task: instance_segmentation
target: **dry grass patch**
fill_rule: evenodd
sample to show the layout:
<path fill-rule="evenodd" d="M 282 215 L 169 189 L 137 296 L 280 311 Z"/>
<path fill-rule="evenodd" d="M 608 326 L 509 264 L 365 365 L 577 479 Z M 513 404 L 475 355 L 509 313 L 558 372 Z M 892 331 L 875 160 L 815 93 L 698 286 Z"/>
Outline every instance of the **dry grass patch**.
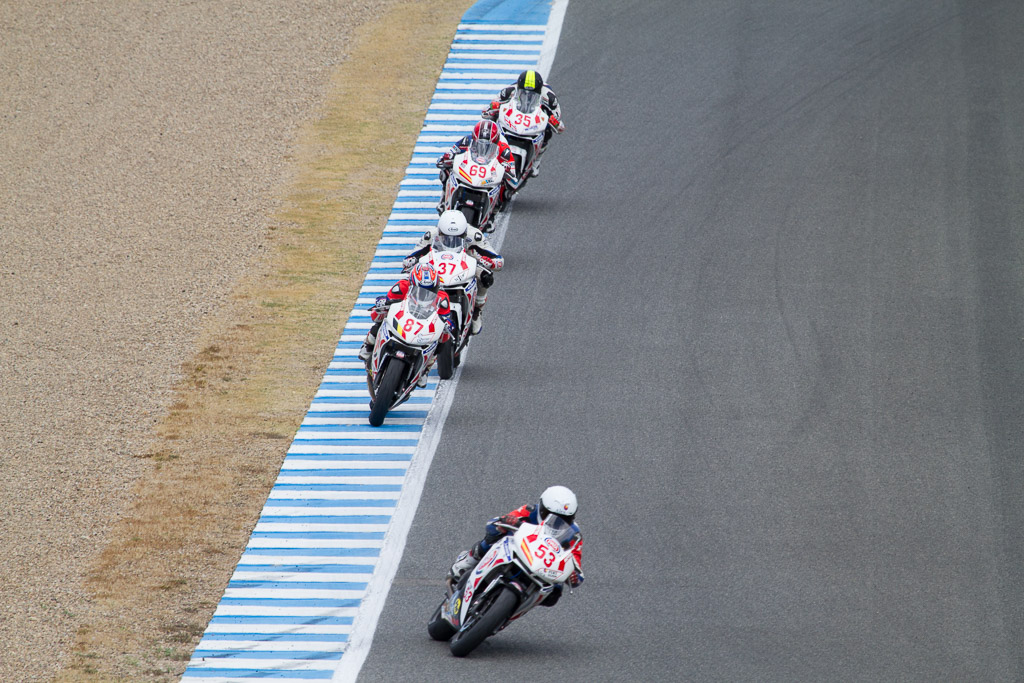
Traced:
<path fill-rule="evenodd" d="M 93 603 L 77 636 L 70 662 L 57 680 L 170 680 L 179 678 L 225 587 L 275 479 L 286 450 L 317 387 L 367 269 L 402 176 L 457 22 L 472 0 L 427 0 L 395 7 L 379 21 L 358 30 L 353 51 L 332 79 L 322 118 L 302 130 L 294 158 L 295 178 L 282 193 L 281 211 L 272 220 L 265 261 L 254 276 L 237 286 L 230 305 L 200 333 L 199 352 L 183 367 L 175 401 L 157 429 L 157 446 L 139 455 L 152 465 L 135 489 L 133 505 L 115 527 L 87 582 Z"/>

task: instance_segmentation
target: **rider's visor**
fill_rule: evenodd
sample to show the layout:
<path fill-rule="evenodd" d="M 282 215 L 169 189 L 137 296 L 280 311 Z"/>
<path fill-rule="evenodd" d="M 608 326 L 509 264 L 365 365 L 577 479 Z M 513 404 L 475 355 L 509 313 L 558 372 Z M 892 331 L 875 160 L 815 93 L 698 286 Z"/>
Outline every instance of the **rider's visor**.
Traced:
<path fill-rule="evenodd" d="M 436 303 L 437 293 L 429 289 L 418 286 L 412 286 L 407 296 L 408 304 L 407 308 L 409 313 L 417 318 L 424 319 L 429 317 L 436 309 Z"/>
<path fill-rule="evenodd" d="M 521 112 L 526 113 L 530 113 L 539 105 L 541 98 L 541 94 L 537 92 L 528 90 L 518 90 L 515 97 L 515 107 Z"/>
<path fill-rule="evenodd" d="M 562 545 L 573 537 L 574 533 L 573 525 L 558 515 L 551 513 L 546 516 L 542 521 L 542 533 L 552 537 Z"/>
<path fill-rule="evenodd" d="M 478 138 L 471 141 L 469 148 L 470 155 L 474 162 L 478 164 L 486 164 L 491 162 L 498 155 L 498 145 L 493 141 Z"/>
<path fill-rule="evenodd" d="M 463 248 L 463 238 L 458 235 L 447 235 L 440 232 L 434 239 L 433 247 L 436 251 L 449 252 L 460 252 Z"/>

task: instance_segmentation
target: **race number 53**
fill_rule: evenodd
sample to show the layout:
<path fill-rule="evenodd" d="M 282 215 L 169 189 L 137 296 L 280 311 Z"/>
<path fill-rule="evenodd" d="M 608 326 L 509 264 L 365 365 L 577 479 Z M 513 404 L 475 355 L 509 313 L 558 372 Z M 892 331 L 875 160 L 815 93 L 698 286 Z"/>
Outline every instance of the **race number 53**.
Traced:
<path fill-rule="evenodd" d="M 550 567 L 553 563 L 556 557 L 555 553 L 543 545 L 538 545 L 534 553 L 536 557 L 542 561 L 545 567 Z"/>

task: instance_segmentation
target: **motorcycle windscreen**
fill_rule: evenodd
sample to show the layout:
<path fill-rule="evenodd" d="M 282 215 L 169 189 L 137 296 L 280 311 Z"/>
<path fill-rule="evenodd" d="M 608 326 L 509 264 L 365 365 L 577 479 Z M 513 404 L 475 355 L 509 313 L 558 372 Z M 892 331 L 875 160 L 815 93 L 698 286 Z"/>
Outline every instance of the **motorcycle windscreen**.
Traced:
<path fill-rule="evenodd" d="M 542 521 L 542 526 L 541 533 L 552 537 L 560 544 L 564 544 L 572 538 L 575 532 L 572 524 L 555 514 L 550 514 Z"/>
<path fill-rule="evenodd" d="M 464 243 L 463 237 L 456 235 L 447 235 L 440 232 L 434 239 L 433 244 L 434 251 L 458 253 L 462 251 Z"/>
<path fill-rule="evenodd" d="M 533 91 L 525 90 L 519 90 L 515 97 L 515 107 L 521 112 L 526 113 L 530 113 L 539 105 L 541 98 L 541 94 Z"/>
<path fill-rule="evenodd" d="M 483 165 L 488 164 L 496 158 L 498 153 L 498 145 L 493 141 L 478 138 L 471 141 L 469 147 L 470 156 L 475 163 Z"/>
<path fill-rule="evenodd" d="M 417 286 L 411 287 L 407 297 L 408 303 L 407 309 L 410 314 L 417 318 L 424 320 L 428 318 L 436 309 L 436 303 L 437 293 L 429 289 Z"/>

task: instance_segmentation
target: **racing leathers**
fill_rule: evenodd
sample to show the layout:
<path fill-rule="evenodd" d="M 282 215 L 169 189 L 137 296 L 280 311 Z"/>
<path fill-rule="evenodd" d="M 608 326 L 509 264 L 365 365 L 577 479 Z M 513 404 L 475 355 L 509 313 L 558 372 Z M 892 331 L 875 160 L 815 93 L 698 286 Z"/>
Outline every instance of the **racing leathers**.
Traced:
<path fill-rule="evenodd" d="M 376 336 L 387 317 L 387 313 L 390 306 L 402 302 L 407 296 L 412 285 L 407 277 L 399 280 L 390 288 L 386 294 L 376 298 L 375 305 L 370 309 L 371 327 L 366 336 L 363 346 L 358 353 L 358 357 L 365 362 L 369 362 L 376 340 Z M 436 302 L 438 315 L 451 330 L 452 327 L 451 312 L 449 298 L 446 292 L 438 290 Z M 429 372 L 429 368 L 421 375 L 420 382 L 421 387 L 426 385 L 426 379 Z"/>
<path fill-rule="evenodd" d="M 461 553 L 452 567 L 450 577 L 454 584 L 469 570 L 476 566 L 492 545 L 512 531 L 499 525 L 500 524 L 518 528 L 523 523 L 540 524 L 539 506 L 535 504 L 527 504 L 510 512 L 504 516 L 491 519 L 485 528 L 485 537 L 470 549 Z M 580 585 L 584 579 L 582 571 L 582 536 L 578 525 L 573 521 L 573 536 L 562 544 L 564 549 L 571 549 L 577 568 L 571 575 L 568 582 L 574 588 Z M 547 606 L 551 606 L 558 602 L 562 592 L 562 586 L 556 586 L 554 591 L 540 604 Z"/>
<path fill-rule="evenodd" d="M 498 149 L 497 158 L 503 167 L 505 172 L 502 181 L 499 197 L 498 211 L 503 210 L 519 185 L 514 157 L 507 143 L 503 137 L 497 141 Z M 439 179 L 442 185 L 442 191 L 446 188 L 455 157 L 467 151 L 473 138 L 472 134 L 467 134 L 455 143 L 437 161 L 435 166 L 439 169 Z M 445 210 L 445 199 L 438 202 L 436 209 L 439 215 Z"/>
<path fill-rule="evenodd" d="M 470 226 L 465 235 L 467 252 L 477 260 L 477 279 L 478 291 L 473 312 L 470 334 L 478 334 L 482 326 L 482 318 L 481 313 L 487 301 L 488 291 L 494 281 L 493 272 L 503 269 L 504 259 L 492 246 L 481 230 Z M 437 227 L 432 227 L 425 232 L 418 243 L 416 248 L 403 262 L 403 267 L 410 268 L 422 257 L 428 253 L 438 233 Z"/>
<path fill-rule="evenodd" d="M 554 133 L 561 133 L 565 130 L 560 107 L 556 96 L 549 86 L 544 85 L 541 91 L 541 98 L 540 107 L 549 117 L 548 124 L 545 129 L 543 143 L 539 154 L 542 155 L 546 149 L 550 139 Z M 492 101 L 488 107 L 481 111 L 482 117 L 498 122 L 500 108 L 511 101 L 516 95 L 517 85 L 513 84 L 500 90 L 496 100 Z M 540 156 L 534 163 L 535 176 L 539 166 Z"/>

